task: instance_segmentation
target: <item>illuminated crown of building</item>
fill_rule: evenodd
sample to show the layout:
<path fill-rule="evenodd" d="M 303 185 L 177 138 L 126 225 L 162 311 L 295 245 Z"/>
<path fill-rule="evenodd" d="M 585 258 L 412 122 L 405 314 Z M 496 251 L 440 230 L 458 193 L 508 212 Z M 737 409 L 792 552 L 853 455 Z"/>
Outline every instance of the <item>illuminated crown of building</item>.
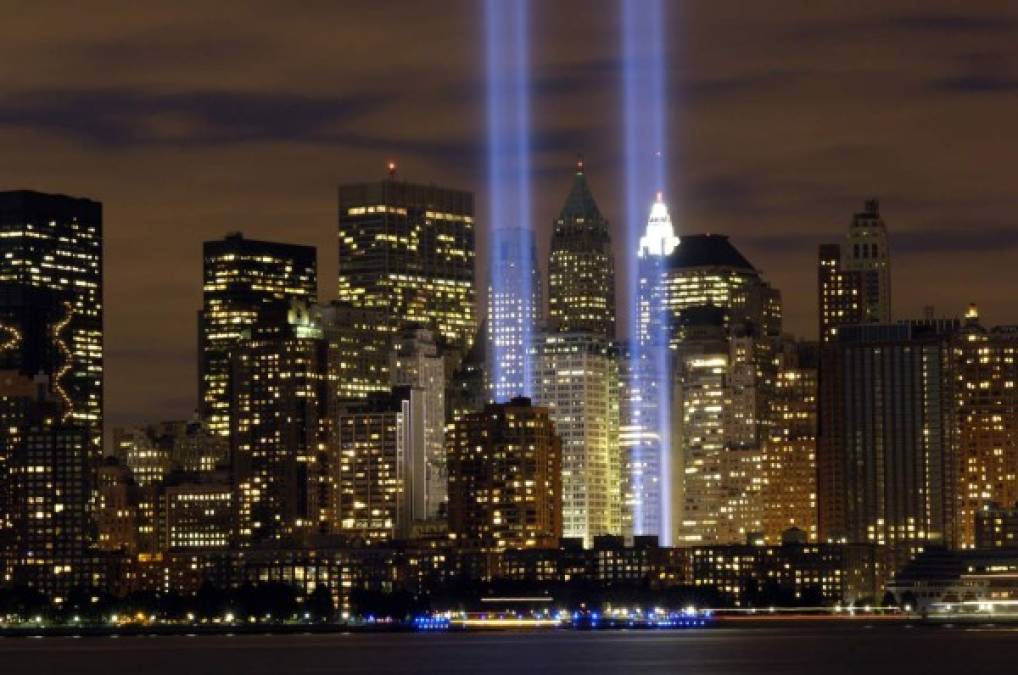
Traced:
<path fill-rule="evenodd" d="M 665 256 L 671 254 L 681 241 L 676 236 L 667 206 L 663 201 L 661 193 L 658 193 L 656 200 L 651 209 L 645 233 L 640 239 L 638 255 L 642 258 L 649 256 Z"/>

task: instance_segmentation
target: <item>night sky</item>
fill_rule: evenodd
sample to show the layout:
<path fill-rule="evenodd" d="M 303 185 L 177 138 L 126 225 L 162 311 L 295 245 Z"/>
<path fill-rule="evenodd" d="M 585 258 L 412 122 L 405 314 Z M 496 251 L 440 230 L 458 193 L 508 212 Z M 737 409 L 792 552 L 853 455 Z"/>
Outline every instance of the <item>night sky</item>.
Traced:
<path fill-rule="evenodd" d="M 197 311 L 201 302 L 201 242 L 230 232 L 318 246 L 321 299 L 332 300 L 335 274 L 336 184 L 383 177 L 385 160 L 396 157 L 403 178 L 476 190 L 483 252 L 485 212 L 483 5 L 480 1 L 214 3 L 203 1 L 62 3 L 7 0 L 0 32 L 0 185 L 92 197 L 105 203 L 107 415 L 109 425 L 185 417 L 195 408 Z M 969 301 L 978 301 L 987 323 L 1018 323 L 1018 4 L 1005 2 L 703 2 L 669 3 L 671 208 L 679 233 L 724 232 L 785 296 L 786 330 L 812 338 L 816 331 L 815 246 L 839 237 L 865 198 L 878 196 L 892 236 L 893 299 L 896 318 L 916 317 L 930 303 L 943 315 L 958 316 Z M 535 220 L 545 249 L 552 220 L 566 195 L 576 154 L 582 152 L 596 196 L 622 241 L 621 107 L 617 2 L 534 0 L 533 85 Z"/>

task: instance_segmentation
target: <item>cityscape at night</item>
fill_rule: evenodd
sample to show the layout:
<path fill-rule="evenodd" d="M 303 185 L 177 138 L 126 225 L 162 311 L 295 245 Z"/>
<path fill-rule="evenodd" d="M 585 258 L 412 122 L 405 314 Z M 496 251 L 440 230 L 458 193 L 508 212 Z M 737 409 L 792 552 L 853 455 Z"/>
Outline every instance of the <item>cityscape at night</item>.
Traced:
<path fill-rule="evenodd" d="M 0 662 L 6 672 L 414 673 L 577 672 L 816 673 L 999 672 L 1018 655 L 1018 195 L 1010 179 L 1018 138 L 1018 8 L 1003 2 L 708 2 L 704 0 L 354 0 L 331 3 L 98 3 L 86 6 L 11 1 L 0 44 L 8 68 L 0 70 L 0 165 Z"/>

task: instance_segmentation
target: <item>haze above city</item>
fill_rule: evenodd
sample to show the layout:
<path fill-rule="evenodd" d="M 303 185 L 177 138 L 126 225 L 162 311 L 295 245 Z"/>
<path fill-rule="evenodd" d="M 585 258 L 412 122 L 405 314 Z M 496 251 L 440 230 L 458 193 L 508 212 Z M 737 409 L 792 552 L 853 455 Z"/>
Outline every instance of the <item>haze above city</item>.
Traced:
<path fill-rule="evenodd" d="M 460 187 L 478 194 L 478 286 L 486 277 L 485 101 L 482 3 L 356 2 L 258 6 L 254 12 L 187 1 L 159 7 L 90 4 L 88 20 L 33 3 L 15 3 L 3 29 L 0 113 L 0 181 L 7 189 L 28 188 L 90 197 L 103 201 L 106 255 L 106 405 L 108 425 L 190 416 L 196 402 L 195 314 L 201 305 L 201 242 L 238 230 L 251 237 L 312 244 L 318 248 L 320 296 L 327 301 L 335 295 L 336 185 L 382 177 L 391 158 L 407 180 Z M 1007 308 L 1018 285 L 1015 265 L 1018 201 L 1009 170 L 1018 140 L 1006 131 L 1018 113 L 1018 9 L 999 2 L 958 11 L 954 2 L 762 3 L 685 2 L 669 9 L 669 204 L 678 234 L 725 233 L 783 294 L 786 330 L 805 337 L 816 336 L 816 246 L 839 238 L 865 198 L 878 197 L 891 236 L 895 317 L 917 316 L 931 303 L 939 314 L 956 316 L 976 301 L 987 324 L 1013 320 Z M 575 157 L 582 153 L 594 194 L 613 227 L 616 258 L 622 266 L 633 252 L 623 251 L 621 110 L 617 2 L 534 2 L 532 22 L 533 219 L 544 264 L 552 222 L 569 189 Z"/>

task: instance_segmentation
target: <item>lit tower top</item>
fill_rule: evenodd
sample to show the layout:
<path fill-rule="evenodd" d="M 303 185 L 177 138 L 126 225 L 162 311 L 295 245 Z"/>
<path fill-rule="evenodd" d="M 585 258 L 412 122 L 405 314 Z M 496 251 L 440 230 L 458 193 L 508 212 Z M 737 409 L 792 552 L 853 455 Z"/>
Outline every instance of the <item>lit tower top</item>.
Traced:
<path fill-rule="evenodd" d="M 668 208 L 659 192 L 651 209 L 645 233 L 640 239 L 638 254 L 640 258 L 651 256 L 669 256 L 679 244 L 680 240 L 675 234 L 674 228 L 669 213 Z"/>

